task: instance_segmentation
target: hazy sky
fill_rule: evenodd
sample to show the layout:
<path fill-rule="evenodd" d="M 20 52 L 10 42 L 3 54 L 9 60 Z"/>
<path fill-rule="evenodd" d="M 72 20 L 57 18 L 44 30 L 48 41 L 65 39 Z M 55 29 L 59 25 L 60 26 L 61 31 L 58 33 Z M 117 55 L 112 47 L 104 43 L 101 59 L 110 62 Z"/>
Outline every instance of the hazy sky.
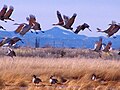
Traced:
<path fill-rule="evenodd" d="M 120 0 L 0 0 L 0 8 L 1 10 L 4 4 L 5 4 L 9 7 L 11 4 L 15 9 L 11 17 L 11 18 L 15 19 L 15 22 L 19 23 L 26 22 L 26 20 L 25 18 L 31 14 L 35 15 L 37 19 L 37 20 L 41 25 L 42 30 L 47 30 L 53 27 L 52 24 L 57 22 L 56 11 L 58 10 L 63 14 L 67 15 L 71 17 L 74 14 L 72 13 L 77 13 L 77 17 L 73 26 L 74 30 L 79 24 L 83 24 L 85 22 L 89 24 L 91 29 L 94 32 L 91 32 L 86 29 L 86 30 L 79 33 L 79 34 L 83 35 L 92 36 L 98 36 L 103 35 L 105 36 L 106 34 L 96 32 L 96 28 L 98 27 L 102 29 L 106 29 L 108 28 L 108 24 L 113 20 L 117 21 L 115 22 L 120 22 L 120 11 L 119 13 L 120 5 Z M 13 25 L 15 23 L 11 21 L 10 21 L 7 23 L 0 21 L 1 26 L 2 25 L 8 30 L 14 31 L 17 27 Z M 120 36 L 120 30 L 117 34 L 117 35 L 119 34 Z M 60 28 L 62 28 L 61 26 Z"/>

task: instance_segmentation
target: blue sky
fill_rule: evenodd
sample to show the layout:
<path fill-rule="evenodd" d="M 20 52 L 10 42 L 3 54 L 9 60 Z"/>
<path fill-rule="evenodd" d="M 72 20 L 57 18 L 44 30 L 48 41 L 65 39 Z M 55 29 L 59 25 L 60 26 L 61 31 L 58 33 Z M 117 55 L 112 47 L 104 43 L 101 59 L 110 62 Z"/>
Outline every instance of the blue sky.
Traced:
<path fill-rule="evenodd" d="M 108 24 L 113 20 L 117 21 L 115 22 L 120 22 L 120 11 L 119 13 L 120 5 L 120 0 L 1 0 L 0 3 L 0 9 L 2 8 L 5 3 L 8 6 L 12 5 L 15 9 L 11 18 L 15 19 L 15 22 L 22 23 L 22 22 L 26 22 L 26 20 L 25 18 L 31 14 L 35 15 L 37 19 L 37 20 L 41 25 L 42 30 L 47 30 L 53 27 L 52 24 L 57 22 L 56 11 L 58 10 L 63 14 L 70 16 L 74 15 L 73 14 L 73 13 L 77 13 L 77 17 L 73 26 L 74 30 L 79 24 L 83 24 L 85 22 L 89 24 L 92 31 L 93 32 L 89 32 L 88 30 L 83 31 L 79 33 L 80 35 L 95 36 L 106 36 L 106 34 L 96 32 L 96 28 L 98 27 L 102 29 L 106 29 L 108 28 Z M 2 25 L 8 30 L 14 31 L 17 27 L 13 25 L 15 23 L 11 21 L 10 21 L 7 23 L 0 21 L 1 26 Z M 120 35 L 120 31 L 116 33 L 116 35 Z M 62 28 L 61 26 L 60 28 Z"/>

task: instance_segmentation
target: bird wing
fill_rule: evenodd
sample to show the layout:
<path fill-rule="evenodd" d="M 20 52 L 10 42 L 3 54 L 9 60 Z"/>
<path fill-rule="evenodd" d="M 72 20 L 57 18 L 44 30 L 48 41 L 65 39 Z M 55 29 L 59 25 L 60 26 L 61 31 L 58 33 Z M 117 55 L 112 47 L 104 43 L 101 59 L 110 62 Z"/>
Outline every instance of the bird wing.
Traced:
<path fill-rule="evenodd" d="M 12 39 L 14 42 L 15 43 L 19 41 L 20 40 L 22 40 L 18 37 L 13 37 Z"/>
<path fill-rule="evenodd" d="M 25 25 L 20 33 L 21 36 L 22 34 L 22 36 L 26 34 L 31 28 L 31 26 L 29 25 Z"/>
<path fill-rule="evenodd" d="M 118 25 L 114 25 L 114 27 L 112 28 L 108 34 L 109 37 L 113 35 L 114 33 L 118 32 L 118 31 L 120 28 L 120 26 Z"/>
<path fill-rule="evenodd" d="M 106 46 L 103 51 L 105 52 L 109 52 L 110 48 L 111 48 L 112 42 L 109 42 Z"/>
<path fill-rule="evenodd" d="M 40 23 L 36 22 L 34 22 L 34 25 L 32 29 L 37 30 L 41 30 Z"/>
<path fill-rule="evenodd" d="M 21 33 L 19 32 L 23 29 L 24 25 L 25 24 L 20 24 L 14 32 L 17 33 Z"/>
<path fill-rule="evenodd" d="M 96 48 L 93 50 L 97 51 L 100 51 L 102 47 L 102 38 L 100 38 L 99 42 L 96 43 Z"/>
<path fill-rule="evenodd" d="M 5 13 L 4 18 L 7 19 L 11 16 L 14 10 L 14 7 L 12 6 L 10 6 L 9 10 Z"/>
<path fill-rule="evenodd" d="M 108 29 L 103 32 L 108 33 L 110 32 L 114 29 L 115 25 L 113 23 L 112 26 L 111 24 L 109 28 L 108 26 Z"/>
<path fill-rule="evenodd" d="M 58 10 L 57 12 L 57 17 L 59 21 L 59 22 L 63 22 L 63 19 L 61 14 Z"/>
<path fill-rule="evenodd" d="M 29 17 L 30 17 L 28 21 L 29 21 L 29 25 L 33 26 L 33 23 L 36 22 L 36 17 L 33 15 L 29 15 Z"/>
<path fill-rule="evenodd" d="M 68 16 L 64 15 L 63 16 L 65 24 L 67 24 L 70 18 Z"/>
<path fill-rule="evenodd" d="M 74 33 L 78 34 L 81 29 L 81 25 L 77 26 L 77 27 Z"/>
<path fill-rule="evenodd" d="M 4 16 L 7 10 L 7 5 L 4 5 L 4 6 L 0 12 L 0 18 L 4 18 Z"/>
<path fill-rule="evenodd" d="M 1 42 L 0 40 L 0 47 L 4 45 L 3 39 Z"/>
<path fill-rule="evenodd" d="M 67 27 L 71 27 L 74 22 L 77 15 L 75 12 L 72 17 L 68 20 L 67 24 L 64 25 Z"/>

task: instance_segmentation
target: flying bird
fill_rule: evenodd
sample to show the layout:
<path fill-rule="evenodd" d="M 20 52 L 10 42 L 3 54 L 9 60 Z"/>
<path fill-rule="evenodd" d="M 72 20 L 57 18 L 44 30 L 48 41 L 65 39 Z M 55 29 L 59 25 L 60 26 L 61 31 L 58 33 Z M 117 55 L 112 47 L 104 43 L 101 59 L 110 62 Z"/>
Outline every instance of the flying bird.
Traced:
<path fill-rule="evenodd" d="M 16 23 L 13 25 L 19 25 L 15 31 L 13 32 L 18 33 L 20 33 L 25 25 L 27 24 L 24 23 L 20 24 Z"/>
<path fill-rule="evenodd" d="M 93 31 L 89 29 L 90 26 L 86 23 L 83 24 L 78 26 L 77 27 L 77 28 L 74 33 L 78 34 L 80 30 L 81 31 L 82 29 L 82 31 L 87 28 L 89 31 Z"/>
<path fill-rule="evenodd" d="M 52 25 L 58 25 L 63 26 L 64 25 L 64 21 L 60 12 L 58 10 L 57 13 L 57 17 L 59 22 L 55 24 Z"/>
<path fill-rule="evenodd" d="M 11 40 L 9 42 L 10 47 L 11 46 L 15 44 L 16 42 L 21 41 L 23 43 L 24 43 L 21 38 L 17 37 L 15 37 L 11 38 Z"/>
<path fill-rule="evenodd" d="M 102 50 L 105 52 L 110 52 L 111 49 L 112 51 L 112 46 L 111 48 L 112 44 L 112 42 L 108 42 L 108 43 L 104 49 Z"/>
<path fill-rule="evenodd" d="M 22 36 L 24 36 L 29 30 L 30 32 L 31 27 L 32 29 L 33 23 L 35 20 L 35 18 L 31 16 L 30 17 L 29 19 L 27 16 L 26 20 L 28 21 L 28 25 L 27 23 L 22 23 L 20 24 L 16 23 L 13 25 L 19 25 L 15 31 L 13 32 L 18 33 Z"/>
<path fill-rule="evenodd" d="M 72 17 L 69 19 L 65 25 L 62 26 L 67 29 L 73 30 L 73 28 L 71 27 L 73 24 L 77 15 L 75 12 Z"/>
<path fill-rule="evenodd" d="M 108 24 L 111 26 L 106 30 L 102 31 L 101 29 L 97 28 L 98 32 L 103 32 L 109 35 L 106 36 L 110 37 L 116 33 L 116 31 L 117 33 L 120 28 L 120 25 L 115 23 L 116 22 L 112 22 L 112 24 Z"/>
<path fill-rule="evenodd" d="M 15 31 L 13 31 L 17 34 L 18 33 L 22 36 L 23 36 L 31 29 L 32 25 L 33 24 L 22 23 L 20 24 L 16 23 L 13 25 L 19 25 Z"/>
<path fill-rule="evenodd" d="M 3 46 L 3 45 L 8 43 L 7 47 L 8 46 L 11 47 L 12 45 L 19 41 L 20 41 L 23 43 L 25 43 L 21 40 L 23 39 L 21 39 L 18 37 L 14 37 L 10 38 L 8 37 L 4 37 L 0 42 L 0 47 Z"/>
<path fill-rule="evenodd" d="M 14 10 L 14 7 L 12 6 L 10 6 L 8 11 L 5 13 L 4 18 L 6 20 L 8 20 L 15 21 L 11 18 L 10 17 L 12 14 Z"/>
<path fill-rule="evenodd" d="M 64 15 L 62 19 L 62 17 L 61 13 L 58 11 L 57 10 L 57 15 L 59 22 L 56 24 L 52 24 L 55 25 L 59 25 L 67 29 L 73 30 L 73 28 L 71 27 L 73 24 L 77 15 L 75 12 L 71 18 L 69 18 L 69 17 Z M 63 20 L 63 18 L 64 18 L 64 19 Z"/>
<path fill-rule="evenodd" d="M 11 38 L 5 37 L 1 39 L 3 40 L 0 41 L 0 47 L 7 43 L 10 43 L 8 42 L 12 39 Z"/>
<path fill-rule="evenodd" d="M 95 43 L 94 50 L 94 51 L 99 52 L 101 50 L 102 46 L 102 38 L 99 38 L 99 41 Z"/>
<path fill-rule="evenodd" d="M 37 35 L 39 33 L 35 31 L 40 30 L 43 34 L 44 32 L 45 31 L 41 31 L 41 29 L 40 22 L 39 24 L 36 20 L 36 17 L 33 15 L 28 15 L 30 16 L 26 18 L 28 22 L 29 21 L 32 22 L 32 27 L 30 28 L 34 30 Z M 31 32 L 33 33 L 32 30 Z M 30 18 L 29 19 L 29 17 L 30 17 Z"/>
<path fill-rule="evenodd" d="M 12 6 L 10 6 L 8 12 L 7 9 L 7 5 L 4 5 L 4 6 L 1 11 L 0 14 L 0 20 L 7 22 L 7 21 L 4 20 L 8 20 L 15 21 L 9 17 L 12 15 L 12 14 L 14 10 L 14 7 Z"/>

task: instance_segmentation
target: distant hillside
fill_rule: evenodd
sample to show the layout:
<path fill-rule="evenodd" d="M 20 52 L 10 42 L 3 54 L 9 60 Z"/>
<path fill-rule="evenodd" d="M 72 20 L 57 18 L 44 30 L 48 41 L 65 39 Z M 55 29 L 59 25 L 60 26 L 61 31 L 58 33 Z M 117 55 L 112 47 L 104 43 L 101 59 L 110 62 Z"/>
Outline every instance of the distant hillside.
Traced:
<path fill-rule="evenodd" d="M 36 43 L 38 47 L 60 47 L 75 48 L 92 48 L 94 47 L 94 43 L 99 40 L 99 37 L 89 37 L 82 35 L 78 34 L 74 34 L 72 31 L 68 30 L 64 30 L 57 27 L 55 27 L 51 29 L 45 31 L 45 33 L 40 32 L 37 34 L 29 32 L 23 36 L 23 37 L 18 34 L 16 34 L 12 31 L 0 31 L 0 35 L 1 35 L 0 37 L 6 37 L 4 36 L 9 37 L 17 36 L 20 37 L 22 40 L 23 38 L 24 44 L 20 42 L 16 43 L 20 45 L 20 46 L 24 46 L 35 47 L 35 45 Z M 116 38 L 109 38 L 101 36 L 103 38 L 103 42 L 107 44 L 109 40 L 110 41 L 113 43 L 112 46 L 112 47 L 116 49 L 120 48 L 120 35 L 117 35 Z"/>

